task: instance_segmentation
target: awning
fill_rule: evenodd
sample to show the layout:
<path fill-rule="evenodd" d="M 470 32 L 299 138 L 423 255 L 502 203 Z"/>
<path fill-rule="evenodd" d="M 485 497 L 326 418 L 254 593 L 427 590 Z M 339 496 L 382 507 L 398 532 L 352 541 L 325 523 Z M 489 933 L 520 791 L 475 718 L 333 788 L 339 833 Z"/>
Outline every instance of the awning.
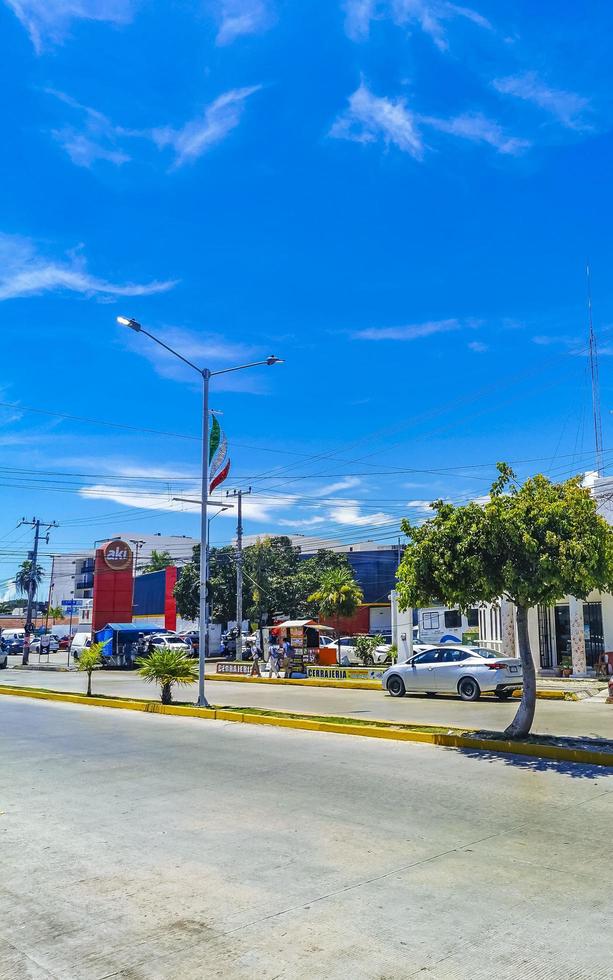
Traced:
<path fill-rule="evenodd" d="M 319 624 L 311 620 L 288 620 L 284 622 L 276 624 L 270 629 L 273 631 L 289 628 L 299 628 L 306 627 L 318 630 L 331 630 L 330 626 Z"/>

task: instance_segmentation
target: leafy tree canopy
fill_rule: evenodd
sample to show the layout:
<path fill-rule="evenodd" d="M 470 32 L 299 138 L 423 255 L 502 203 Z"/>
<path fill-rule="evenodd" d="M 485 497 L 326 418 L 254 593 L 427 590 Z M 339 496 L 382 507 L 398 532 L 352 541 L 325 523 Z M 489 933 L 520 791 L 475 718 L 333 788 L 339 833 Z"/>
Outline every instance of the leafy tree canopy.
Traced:
<path fill-rule="evenodd" d="M 173 566 L 175 562 L 171 555 L 167 550 L 159 551 L 153 548 L 148 562 L 141 570 L 142 574 L 163 570 L 169 566 Z"/>

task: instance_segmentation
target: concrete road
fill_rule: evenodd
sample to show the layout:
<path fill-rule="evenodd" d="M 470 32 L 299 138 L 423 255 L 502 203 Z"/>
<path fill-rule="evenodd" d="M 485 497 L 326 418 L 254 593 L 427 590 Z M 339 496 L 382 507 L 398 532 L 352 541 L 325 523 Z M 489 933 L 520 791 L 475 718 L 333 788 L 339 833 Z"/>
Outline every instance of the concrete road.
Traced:
<path fill-rule="evenodd" d="M 440 696 L 434 699 L 423 696 L 408 696 L 403 699 L 393 699 L 381 690 L 367 691 L 281 685 L 210 681 L 208 685 L 208 699 L 215 705 L 249 706 L 319 714 L 341 715 L 369 719 L 376 718 L 397 722 L 418 723 L 501 730 L 511 721 L 517 708 L 516 704 L 506 704 L 490 699 L 474 703 L 463 702 L 458 698 Z M 613 738 L 613 705 L 607 705 L 603 700 L 589 699 L 581 702 L 538 702 L 533 731 L 548 734 L 592 736 Z M 53 689 L 84 692 L 86 688 L 85 676 L 77 672 L 65 673 L 8 669 L 0 673 L 0 684 L 26 685 Z M 158 698 L 157 689 L 146 683 L 135 672 L 99 671 L 94 675 L 93 689 L 99 693 Z M 196 685 L 178 690 L 175 698 L 190 701 L 196 701 Z"/>
<path fill-rule="evenodd" d="M 4 698 L 0 703 L 0 855 L 0 977 L 4 980 L 210 980 L 429 980 L 609 980 L 612 974 L 609 936 L 612 917 L 613 867 L 607 857 L 606 832 L 613 818 L 613 776 L 587 767 L 461 753 L 436 747 L 374 741 Z"/>

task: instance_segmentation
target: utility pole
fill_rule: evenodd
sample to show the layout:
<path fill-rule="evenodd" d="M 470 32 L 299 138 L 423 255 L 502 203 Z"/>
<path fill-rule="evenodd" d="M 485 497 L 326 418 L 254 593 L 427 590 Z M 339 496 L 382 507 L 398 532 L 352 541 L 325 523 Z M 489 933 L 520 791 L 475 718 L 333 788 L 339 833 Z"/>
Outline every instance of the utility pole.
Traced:
<path fill-rule="evenodd" d="M 596 338 L 593 326 L 591 281 L 591 270 L 588 262 L 586 269 L 588 309 L 589 335 L 589 355 L 592 395 L 593 421 L 595 441 L 595 460 L 597 473 L 600 478 L 604 475 L 603 454 L 603 441 L 601 415 L 598 357 Z"/>
<path fill-rule="evenodd" d="M 28 581 L 27 605 L 24 640 L 22 658 L 22 665 L 27 665 L 29 661 L 29 638 L 33 629 L 32 618 L 32 611 L 34 598 L 36 590 L 36 574 L 41 526 L 46 529 L 47 533 L 44 537 L 45 542 L 49 543 L 49 529 L 60 526 L 55 521 L 47 523 L 42 522 L 34 517 L 30 522 L 23 518 L 18 526 L 34 526 L 34 543 L 33 550 L 27 553 L 30 564 L 30 575 Z"/>
<path fill-rule="evenodd" d="M 130 542 L 134 547 L 133 580 L 132 585 L 132 622 L 134 615 L 134 606 L 135 584 L 138 566 L 138 558 L 140 547 L 146 543 L 143 539 L 130 539 Z"/>
<path fill-rule="evenodd" d="M 56 555 L 52 555 L 52 563 L 50 579 L 49 586 L 47 608 L 45 624 L 45 632 L 48 633 L 49 619 L 49 611 L 51 606 L 54 584 L 54 571 L 55 559 Z"/>
<path fill-rule="evenodd" d="M 243 570 L 242 566 L 243 556 L 243 549 L 242 545 L 243 539 L 242 506 L 242 501 L 243 495 L 251 493 L 251 486 L 246 490 L 239 490 L 227 491 L 226 496 L 237 497 L 237 543 L 236 566 L 236 616 L 238 632 L 236 643 L 236 661 L 242 659 L 242 632 L 243 610 Z"/>

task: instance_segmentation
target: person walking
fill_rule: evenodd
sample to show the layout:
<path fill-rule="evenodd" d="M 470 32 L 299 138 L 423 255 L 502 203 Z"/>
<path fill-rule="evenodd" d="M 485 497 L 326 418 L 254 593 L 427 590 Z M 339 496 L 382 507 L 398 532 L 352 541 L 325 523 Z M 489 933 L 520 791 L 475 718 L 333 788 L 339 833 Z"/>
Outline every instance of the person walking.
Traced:
<path fill-rule="evenodd" d="M 271 678 L 275 677 L 279 679 L 280 655 L 279 648 L 276 642 L 269 645 L 269 654 L 270 676 Z"/>
<path fill-rule="evenodd" d="M 260 664 L 260 650 L 257 644 L 252 647 L 252 659 L 251 676 L 261 677 Z"/>
<path fill-rule="evenodd" d="M 292 664 L 292 649 L 290 641 L 286 638 L 283 644 L 283 662 L 284 678 L 290 678 L 292 672 L 291 668 Z"/>

